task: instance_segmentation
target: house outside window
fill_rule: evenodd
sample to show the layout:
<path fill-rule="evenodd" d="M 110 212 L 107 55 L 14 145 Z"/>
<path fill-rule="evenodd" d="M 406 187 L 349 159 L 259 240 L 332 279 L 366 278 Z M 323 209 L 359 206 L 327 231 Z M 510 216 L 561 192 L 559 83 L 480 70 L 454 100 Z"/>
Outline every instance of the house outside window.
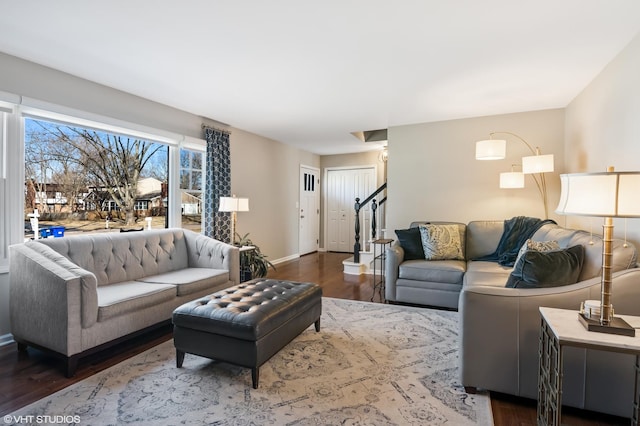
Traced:
<path fill-rule="evenodd" d="M 152 215 L 152 227 L 166 227 L 166 210 L 161 200 L 166 194 L 168 178 L 168 146 L 157 142 L 120 134 L 96 130 L 71 123 L 26 118 L 24 127 L 25 159 L 25 182 L 24 211 L 26 215 L 38 209 L 39 215 L 39 230 L 54 226 L 66 228 L 66 232 L 104 232 L 120 228 L 145 226 L 144 218 Z M 30 237 L 36 236 L 30 222 L 25 225 L 25 236 Z M 150 209 L 150 200 L 155 200 L 157 209 Z"/>
<path fill-rule="evenodd" d="M 145 200 L 138 200 L 140 201 L 136 201 L 134 208 L 137 211 L 144 211 L 148 210 L 149 201 Z"/>
<path fill-rule="evenodd" d="M 202 196 L 204 153 L 201 151 L 181 148 L 180 151 L 180 190 L 182 223 L 183 227 L 201 232 L 202 224 Z"/>

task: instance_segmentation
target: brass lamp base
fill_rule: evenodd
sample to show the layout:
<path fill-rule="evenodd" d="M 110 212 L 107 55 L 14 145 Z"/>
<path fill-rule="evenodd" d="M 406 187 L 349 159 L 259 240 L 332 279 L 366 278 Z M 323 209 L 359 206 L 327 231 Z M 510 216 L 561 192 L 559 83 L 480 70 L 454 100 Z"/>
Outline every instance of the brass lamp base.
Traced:
<path fill-rule="evenodd" d="M 579 314 L 579 318 L 584 327 L 589 331 L 620 335 L 635 337 L 635 329 L 632 327 L 625 321 L 621 318 L 617 317 L 612 317 L 609 325 L 604 325 L 600 323 L 599 319 L 588 318 L 584 313 L 580 312 Z"/>

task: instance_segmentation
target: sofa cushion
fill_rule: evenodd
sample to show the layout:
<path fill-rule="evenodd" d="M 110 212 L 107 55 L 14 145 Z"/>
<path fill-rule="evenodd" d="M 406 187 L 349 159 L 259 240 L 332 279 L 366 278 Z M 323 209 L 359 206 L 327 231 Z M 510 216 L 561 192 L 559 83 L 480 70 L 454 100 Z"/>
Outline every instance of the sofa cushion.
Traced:
<path fill-rule="evenodd" d="M 400 245 L 404 251 L 404 260 L 424 259 L 425 256 L 422 243 L 421 234 L 419 228 L 415 227 L 414 228 L 395 230 Z"/>
<path fill-rule="evenodd" d="M 153 284 L 170 284 L 176 286 L 178 296 L 183 296 L 198 292 L 203 289 L 215 287 L 223 284 L 229 281 L 229 271 L 209 268 L 186 268 L 181 270 L 141 278 L 136 281 Z"/>
<path fill-rule="evenodd" d="M 464 260 L 464 255 L 458 226 L 453 224 L 425 224 L 419 226 L 425 258 L 428 260 Z"/>
<path fill-rule="evenodd" d="M 501 265 L 496 262 L 488 261 L 468 261 L 467 266 L 467 271 L 464 276 L 464 284 L 465 288 L 477 286 L 495 286 L 504 287 L 513 269 L 513 268 Z"/>
<path fill-rule="evenodd" d="M 97 288 L 98 300 L 98 322 L 130 312 L 157 305 L 176 297 L 176 286 L 168 284 L 152 284 L 132 281 L 118 283 L 100 286 Z"/>
<path fill-rule="evenodd" d="M 506 287 L 517 288 L 528 288 L 551 287 L 572 284 L 578 282 L 584 259 L 584 248 L 581 244 L 565 249 L 545 252 L 535 251 L 527 251 L 515 266 L 507 282 Z"/>
<path fill-rule="evenodd" d="M 402 263 L 399 268 L 399 278 L 419 281 L 461 284 L 466 268 L 466 262 L 458 260 L 410 260 Z"/>

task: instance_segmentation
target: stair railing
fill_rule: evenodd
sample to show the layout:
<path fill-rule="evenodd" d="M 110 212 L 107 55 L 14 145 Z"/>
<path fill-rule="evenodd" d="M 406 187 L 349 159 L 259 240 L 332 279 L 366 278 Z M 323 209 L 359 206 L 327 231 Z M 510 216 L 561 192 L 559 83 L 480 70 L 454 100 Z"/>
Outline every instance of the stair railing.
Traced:
<path fill-rule="evenodd" d="M 375 238 L 376 234 L 377 224 L 375 212 L 378 206 L 374 197 L 387 188 L 387 183 L 385 182 L 361 203 L 359 197 L 355 199 L 354 209 L 355 211 L 355 232 L 354 255 L 354 263 L 360 263 L 360 253 L 361 249 L 360 240 L 360 210 L 369 203 L 373 201 L 372 206 L 373 213 L 372 222 L 372 238 Z M 384 200 L 386 200 L 385 196 Z"/>

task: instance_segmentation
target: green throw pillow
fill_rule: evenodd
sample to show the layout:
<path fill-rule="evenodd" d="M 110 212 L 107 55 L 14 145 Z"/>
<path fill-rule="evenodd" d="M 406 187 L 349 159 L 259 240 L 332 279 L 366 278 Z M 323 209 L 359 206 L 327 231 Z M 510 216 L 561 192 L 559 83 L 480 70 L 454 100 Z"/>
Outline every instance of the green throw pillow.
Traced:
<path fill-rule="evenodd" d="M 400 246 L 404 249 L 404 260 L 413 260 L 420 259 L 424 260 L 425 257 L 423 249 L 420 231 L 418 227 L 413 227 L 413 228 L 398 230 L 394 230 L 398 238 Z"/>
<path fill-rule="evenodd" d="M 511 273 L 505 287 L 516 288 L 534 288 L 553 287 L 577 283 L 578 281 L 584 260 L 584 248 L 581 244 L 566 249 L 542 252 L 540 251 L 528 251 L 523 254 Z"/>

